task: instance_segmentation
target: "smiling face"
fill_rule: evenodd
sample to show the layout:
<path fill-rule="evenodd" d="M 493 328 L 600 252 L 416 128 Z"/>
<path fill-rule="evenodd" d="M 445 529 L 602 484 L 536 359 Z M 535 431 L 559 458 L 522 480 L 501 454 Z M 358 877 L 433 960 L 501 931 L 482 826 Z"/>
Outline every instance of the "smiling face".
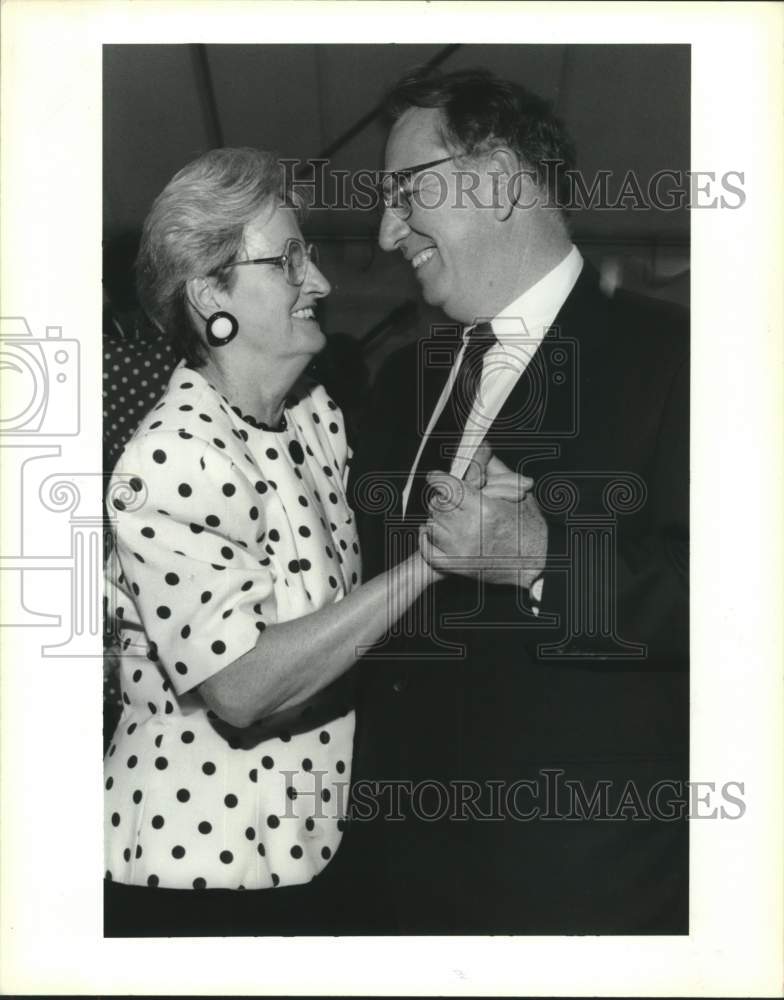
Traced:
<path fill-rule="evenodd" d="M 488 206 L 492 205 L 492 181 L 480 164 L 471 167 L 477 176 L 460 176 L 460 166 L 451 160 L 412 178 L 412 186 L 418 193 L 412 202 L 412 212 L 405 221 L 388 209 L 384 214 L 378 242 L 384 251 L 400 250 L 413 267 L 426 302 L 442 309 L 453 319 L 466 324 L 495 314 L 506 293 L 498 284 L 499 249 L 494 214 Z M 449 157 L 454 151 L 447 149 L 439 136 L 440 110 L 411 108 L 402 115 L 391 131 L 386 150 L 385 171 L 402 171 L 414 165 Z M 467 193 L 476 180 L 478 184 L 474 198 Z"/>
<path fill-rule="evenodd" d="M 317 300 L 329 294 L 330 284 L 312 261 L 308 266 L 303 284 L 297 288 L 288 283 L 280 266 L 268 263 L 253 264 L 235 268 L 231 289 L 223 292 L 224 308 L 235 316 L 239 324 L 242 345 L 267 366 L 311 358 L 325 346 L 325 338 L 315 318 L 314 308 Z M 304 242 L 294 209 L 274 206 L 262 211 L 246 226 L 242 259 L 265 258 L 282 255 L 288 239 L 295 238 Z"/>

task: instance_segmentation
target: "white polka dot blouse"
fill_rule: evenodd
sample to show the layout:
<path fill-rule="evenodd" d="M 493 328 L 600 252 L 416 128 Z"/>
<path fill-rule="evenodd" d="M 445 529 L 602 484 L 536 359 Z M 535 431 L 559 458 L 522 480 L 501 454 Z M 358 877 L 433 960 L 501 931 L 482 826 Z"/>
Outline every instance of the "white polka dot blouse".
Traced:
<path fill-rule="evenodd" d="M 272 738 L 246 750 L 218 733 L 196 687 L 253 647 L 266 626 L 300 617 L 342 597 L 359 584 L 361 571 L 355 524 L 344 493 L 349 455 L 340 412 L 321 386 L 310 386 L 288 402 L 282 426 L 271 430 L 242 415 L 199 374 L 182 364 L 175 369 L 163 398 L 143 421 L 121 455 L 110 485 L 108 507 L 114 523 L 115 550 L 106 565 L 108 606 L 120 623 L 120 671 L 123 712 L 105 758 L 105 877 L 127 884 L 179 888 L 262 888 L 307 882 L 326 866 L 339 846 L 348 796 L 354 728 L 354 711 L 309 732 Z"/>

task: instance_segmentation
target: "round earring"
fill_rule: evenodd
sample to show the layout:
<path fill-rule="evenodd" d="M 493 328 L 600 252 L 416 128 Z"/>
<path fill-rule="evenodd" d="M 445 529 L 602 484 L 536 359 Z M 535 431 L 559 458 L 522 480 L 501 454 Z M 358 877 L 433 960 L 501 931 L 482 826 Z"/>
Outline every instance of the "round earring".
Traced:
<path fill-rule="evenodd" d="M 209 345 L 215 347 L 220 347 L 227 344 L 236 337 L 239 327 L 237 319 L 230 313 L 223 311 L 217 311 L 208 318 L 206 324 L 206 334 Z"/>

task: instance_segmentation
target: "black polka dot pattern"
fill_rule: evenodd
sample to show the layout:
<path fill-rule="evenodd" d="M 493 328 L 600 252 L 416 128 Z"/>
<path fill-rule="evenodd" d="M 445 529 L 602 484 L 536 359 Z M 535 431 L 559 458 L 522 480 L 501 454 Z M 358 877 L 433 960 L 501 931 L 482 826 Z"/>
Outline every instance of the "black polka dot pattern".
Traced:
<path fill-rule="evenodd" d="M 220 737 L 205 709 L 194 708 L 193 689 L 248 650 L 263 648 L 265 630 L 276 625 L 281 599 L 288 617 L 307 614 L 349 591 L 361 574 L 355 527 L 342 487 L 347 451 L 343 436 L 329 429 L 339 419 L 320 388 L 290 404 L 285 425 L 270 431 L 238 415 L 194 370 L 177 369 L 155 412 L 145 418 L 116 467 L 143 502 L 115 510 L 118 559 L 108 581 L 109 607 L 122 608 L 123 636 L 134 640 L 119 671 L 126 721 L 117 729 L 106 762 L 106 865 L 116 882 L 184 889 L 260 888 L 306 882 L 326 865 L 339 846 L 338 803 L 346 801 L 353 739 L 353 712 L 312 732 L 282 736 L 247 750 Z"/>
<path fill-rule="evenodd" d="M 171 347 L 154 332 L 139 325 L 126 339 L 121 338 L 119 331 L 111 328 L 104 333 L 103 378 L 103 446 L 107 471 L 111 470 L 134 431 L 159 398 L 165 387 L 175 363 Z"/>

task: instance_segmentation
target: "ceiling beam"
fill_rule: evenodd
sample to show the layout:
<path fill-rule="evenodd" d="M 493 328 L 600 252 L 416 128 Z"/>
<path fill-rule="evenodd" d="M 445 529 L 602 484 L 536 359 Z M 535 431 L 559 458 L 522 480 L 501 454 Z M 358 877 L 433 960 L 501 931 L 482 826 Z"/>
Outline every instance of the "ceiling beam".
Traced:
<path fill-rule="evenodd" d="M 318 159 L 328 159 L 366 128 L 378 117 L 383 108 L 383 102 L 380 102 L 346 130 L 318 154 Z M 434 69 L 455 53 L 462 46 L 458 44 L 452 44 L 446 46 L 442 49 L 423 66 L 429 72 Z"/>
<path fill-rule="evenodd" d="M 219 148 L 224 146 L 224 137 L 217 106 L 213 82 L 207 52 L 207 46 L 203 44 L 189 44 L 190 49 L 196 85 L 196 90 L 201 108 L 208 140 L 210 148 Z"/>

